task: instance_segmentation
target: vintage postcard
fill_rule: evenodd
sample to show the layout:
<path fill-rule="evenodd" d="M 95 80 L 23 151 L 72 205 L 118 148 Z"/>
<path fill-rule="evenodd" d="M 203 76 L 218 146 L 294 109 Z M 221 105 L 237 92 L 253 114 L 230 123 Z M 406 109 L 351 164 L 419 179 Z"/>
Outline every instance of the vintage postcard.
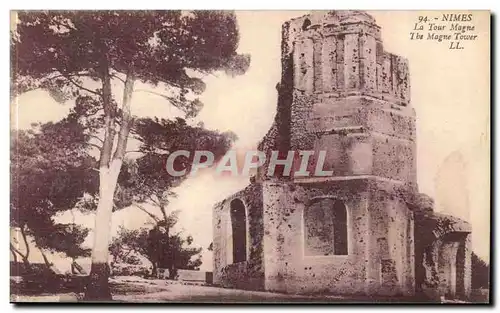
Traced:
<path fill-rule="evenodd" d="M 10 302 L 26 302 L 291 303 L 490 303 L 490 11 L 55 11 L 11 11 L 11 71 Z"/>

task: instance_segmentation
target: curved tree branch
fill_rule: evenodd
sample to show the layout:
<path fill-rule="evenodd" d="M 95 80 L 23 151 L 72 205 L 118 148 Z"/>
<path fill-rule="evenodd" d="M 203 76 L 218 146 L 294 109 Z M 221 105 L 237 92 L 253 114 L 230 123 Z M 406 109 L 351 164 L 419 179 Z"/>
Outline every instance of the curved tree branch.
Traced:
<path fill-rule="evenodd" d="M 86 143 L 86 145 L 91 146 L 96 148 L 100 151 L 102 148 L 103 147 L 96 144 L 90 143 Z"/>
<path fill-rule="evenodd" d="M 22 254 L 20 250 L 16 249 L 12 243 L 10 243 L 10 248 L 11 252 L 15 255 L 13 256 L 17 255 L 15 253 L 19 254 L 23 260 L 28 258 L 26 256 Z M 14 258 L 17 259 L 17 257 Z"/>
<path fill-rule="evenodd" d="M 50 262 L 47 257 L 42 248 L 38 247 L 41 254 L 43 258 L 45 264 L 48 270 L 54 271 L 52 269 L 53 263 Z"/>
<path fill-rule="evenodd" d="M 87 135 L 90 137 L 96 139 L 102 143 L 104 143 L 104 141 L 100 138 L 98 136 L 92 135 Z"/>
<path fill-rule="evenodd" d="M 14 261 L 15 264 L 19 263 L 18 262 L 17 255 L 16 251 L 15 251 L 13 246 L 11 242 L 10 246 L 10 250 L 12 254 Z"/>
<path fill-rule="evenodd" d="M 98 96 L 101 97 L 103 97 L 103 94 L 98 92 L 94 90 L 89 89 L 77 83 L 73 80 L 67 75 L 63 75 L 67 80 L 77 87 L 83 90 Z"/>
<path fill-rule="evenodd" d="M 119 77 L 115 74 L 111 74 L 111 76 L 119 80 L 124 83 L 125 83 L 125 80 Z"/>
<path fill-rule="evenodd" d="M 142 206 L 137 203 L 134 203 L 134 205 L 142 211 L 149 215 L 155 222 L 159 222 L 159 218 L 152 213 L 147 210 Z"/>
<path fill-rule="evenodd" d="M 144 151 L 136 150 L 129 150 L 131 151 L 126 151 L 125 154 L 130 153 L 141 153 Z"/>
<path fill-rule="evenodd" d="M 134 90 L 134 92 L 143 92 L 152 94 L 163 98 L 171 103 L 174 107 L 179 108 L 180 106 L 177 100 L 174 98 L 170 96 L 157 92 L 144 89 L 136 89 L 138 90 Z"/>
<path fill-rule="evenodd" d="M 20 228 L 21 232 L 26 248 L 26 253 L 25 258 L 28 259 L 30 252 L 30 248 L 28 243 L 26 234 L 24 229 L 25 225 L 24 225 Z"/>

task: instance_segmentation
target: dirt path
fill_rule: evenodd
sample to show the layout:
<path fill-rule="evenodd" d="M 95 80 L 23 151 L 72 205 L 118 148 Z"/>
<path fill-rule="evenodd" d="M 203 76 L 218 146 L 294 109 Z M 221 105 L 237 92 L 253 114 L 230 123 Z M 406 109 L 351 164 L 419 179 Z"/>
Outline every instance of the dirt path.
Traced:
<path fill-rule="evenodd" d="M 322 295 L 309 296 L 305 295 L 296 295 L 268 292 L 231 289 L 174 281 L 156 280 L 149 280 L 137 277 L 115 277 L 109 280 L 112 287 L 113 301 L 121 302 L 178 303 L 363 303 L 390 302 L 394 303 L 409 302 L 415 302 L 410 299 L 405 299 L 394 297 L 384 298 L 372 298 L 365 296 L 344 296 Z M 66 294 L 51 294 L 32 296 L 21 296 L 11 295 L 11 302 L 75 302 L 83 298 L 83 294 L 68 293 Z"/>

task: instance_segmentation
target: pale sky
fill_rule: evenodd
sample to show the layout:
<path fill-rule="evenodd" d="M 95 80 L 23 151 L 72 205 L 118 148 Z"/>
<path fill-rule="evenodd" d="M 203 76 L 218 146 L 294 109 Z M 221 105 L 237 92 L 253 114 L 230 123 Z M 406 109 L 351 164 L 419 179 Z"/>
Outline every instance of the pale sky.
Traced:
<path fill-rule="evenodd" d="M 416 11 L 370 11 L 381 28 L 385 50 L 406 57 L 410 63 L 411 101 L 417 113 L 417 150 L 418 180 L 420 191 L 435 197 L 437 210 L 455 215 L 471 222 L 473 229 L 472 243 L 474 251 L 488 261 L 489 255 L 489 172 L 489 147 L 490 143 L 489 114 L 490 72 L 489 37 L 489 13 L 476 11 L 473 20 L 479 38 L 474 42 L 466 42 L 464 50 L 449 50 L 447 45 L 431 41 L 411 41 L 409 35 L 418 16 L 425 13 Z M 297 11 L 238 11 L 237 15 L 240 31 L 239 53 L 250 53 L 252 60 L 248 72 L 243 76 L 230 78 L 221 73 L 206 78 L 207 89 L 200 99 L 206 104 L 196 120 L 203 121 L 207 128 L 235 132 L 239 138 L 235 145 L 239 150 L 255 148 L 258 142 L 270 127 L 275 115 L 277 95 L 275 87 L 280 78 L 280 50 L 281 24 L 287 20 L 308 13 Z M 195 244 L 204 248 L 202 270 L 212 270 L 212 256 L 206 249 L 212 240 L 212 207 L 214 203 L 243 188 L 249 183 L 247 178 L 216 177 L 212 171 L 204 171 L 200 176 L 186 180 L 176 191 L 179 196 L 170 203 L 170 210 L 182 210 L 178 227 L 193 235 Z M 24 129 L 36 121 L 46 122 L 61 119 L 69 110 L 71 103 L 64 105 L 57 104 L 45 91 L 34 91 L 18 97 L 17 105 L 12 106 L 13 115 L 17 113 L 17 126 Z M 137 92 L 133 95 L 132 111 L 139 116 L 155 115 L 162 117 L 172 117 L 180 113 L 169 107 L 163 99 L 150 94 Z M 133 208 L 114 213 L 112 230 L 116 231 L 118 225 L 134 228 L 142 226 L 148 218 Z M 93 227 L 93 215 L 77 217 L 82 224 Z M 114 88 L 116 96 L 122 92 Z M 434 12 L 424 12 L 428 14 L 440 15 Z"/>

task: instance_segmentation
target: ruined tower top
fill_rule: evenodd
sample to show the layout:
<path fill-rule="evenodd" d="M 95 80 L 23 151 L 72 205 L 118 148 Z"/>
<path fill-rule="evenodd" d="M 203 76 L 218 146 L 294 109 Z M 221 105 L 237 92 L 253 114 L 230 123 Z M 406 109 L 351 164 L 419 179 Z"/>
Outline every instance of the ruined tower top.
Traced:
<path fill-rule="evenodd" d="M 289 151 L 314 150 L 307 168 L 313 170 L 316 160 L 323 151 L 326 155 L 323 169 L 334 171 L 331 177 L 308 178 L 294 177 L 297 182 L 351 181 L 356 182 L 362 179 L 409 187 L 413 191 L 417 190 L 416 163 L 416 141 L 415 112 L 410 103 L 410 88 L 408 63 L 406 59 L 385 51 L 381 38 L 381 29 L 371 15 L 360 11 L 316 11 L 310 14 L 288 21 L 282 26 L 282 79 L 280 84 L 276 119 L 271 128 L 259 145 L 259 149 L 264 151 L 279 150 L 284 156 Z M 266 178 L 259 174 L 260 179 Z"/>
<path fill-rule="evenodd" d="M 353 186 L 361 180 L 381 182 L 394 186 L 408 187 L 412 192 L 417 190 L 415 109 L 410 105 L 410 88 L 408 63 L 406 59 L 385 51 L 381 38 L 381 29 L 370 14 L 358 11 L 318 11 L 286 22 L 282 28 L 282 79 L 279 85 L 277 112 L 273 125 L 259 145 L 259 149 L 269 155 L 271 150 L 279 150 L 284 159 L 288 151 L 314 151 L 306 168 L 313 173 L 321 152 L 326 154 L 323 169 L 333 171 L 330 177 L 294 177 L 295 182 L 306 183 L 352 181 Z M 268 178 L 259 172 L 258 179 L 263 180 Z M 294 162 L 294 171 L 300 167 L 299 162 Z"/>
<path fill-rule="evenodd" d="M 355 11 L 350 10 L 346 11 L 312 11 L 311 14 L 306 15 L 293 19 L 288 22 L 293 31 L 298 33 L 310 30 L 320 30 L 321 33 L 325 34 L 337 32 L 359 32 L 361 25 L 368 26 L 363 28 L 366 30 L 371 27 L 374 32 L 373 35 L 380 39 L 380 27 L 376 23 L 375 19 L 370 15 L 362 11 Z"/>
<path fill-rule="evenodd" d="M 389 101 L 393 105 L 408 107 L 410 103 L 410 91 L 407 59 L 384 51 L 380 33 L 380 28 L 372 16 L 362 11 L 316 11 L 310 14 L 288 21 L 283 26 L 282 58 L 285 63 L 288 58 L 293 59 L 294 88 L 301 90 L 308 94 L 318 94 L 333 93 L 339 96 L 357 94 L 362 94 Z"/>

